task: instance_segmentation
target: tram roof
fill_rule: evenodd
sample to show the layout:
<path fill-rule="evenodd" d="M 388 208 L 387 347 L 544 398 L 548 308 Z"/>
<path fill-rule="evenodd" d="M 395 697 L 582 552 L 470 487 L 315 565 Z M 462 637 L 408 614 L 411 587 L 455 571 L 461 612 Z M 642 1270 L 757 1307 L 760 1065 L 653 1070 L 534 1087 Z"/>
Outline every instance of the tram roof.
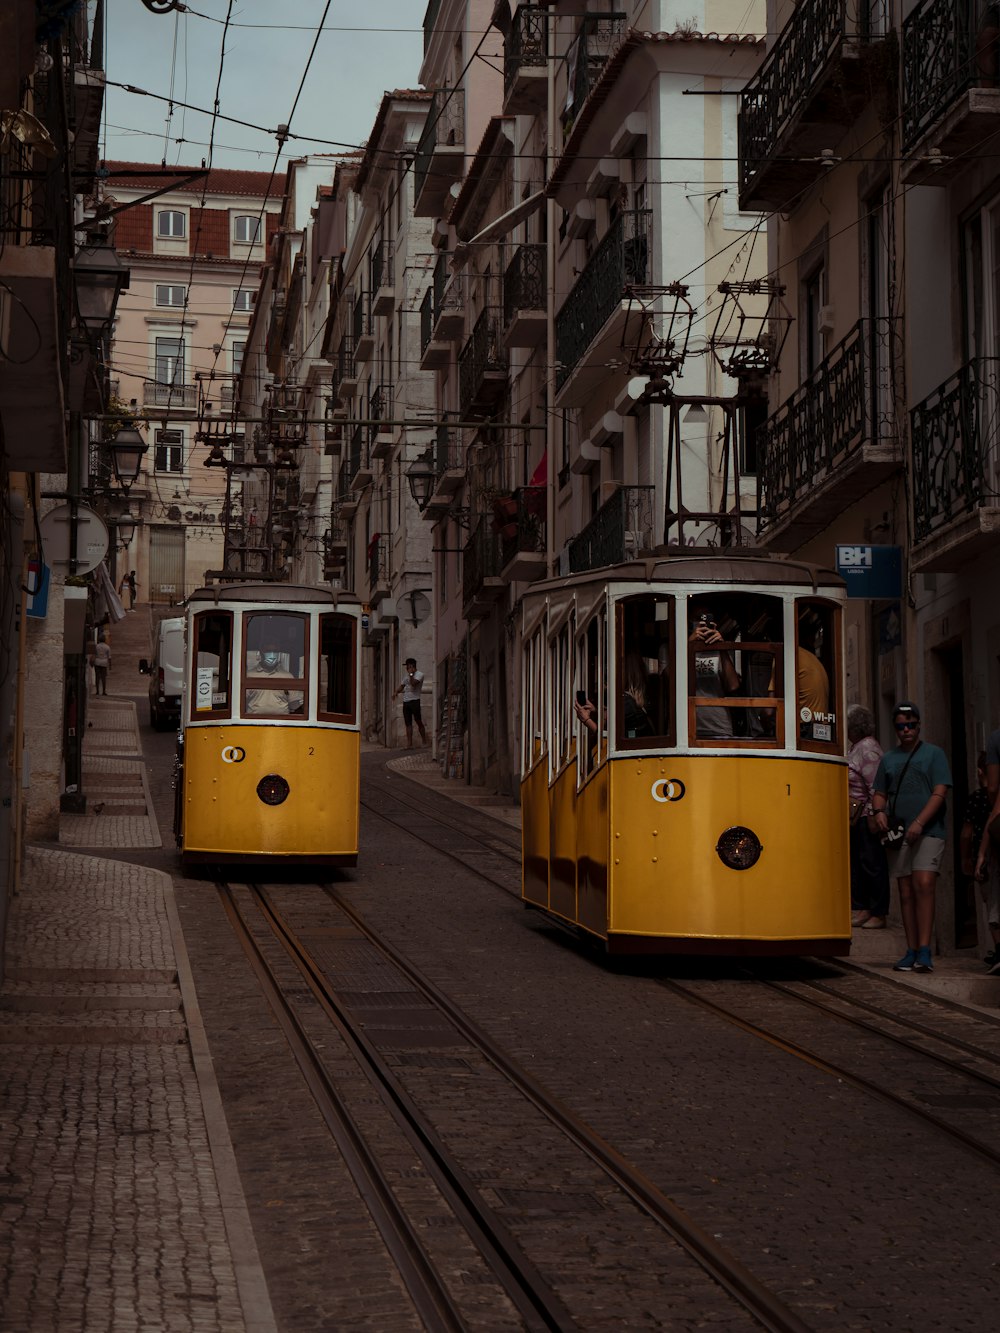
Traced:
<path fill-rule="evenodd" d="M 842 576 L 829 568 L 755 550 L 740 551 L 730 549 L 717 551 L 705 550 L 698 553 L 662 551 L 648 557 L 536 582 L 525 594 L 525 598 L 568 588 L 604 583 L 634 582 L 639 583 L 667 582 L 732 586 L 744 584 L 768 584 L 817 589 L 821 587 L 843 589 L 846 585 Z"/>
<path fill-rule="evenodd" d="M 285 605 L 301 605 L 306 604 L 336 607 L 340 605 L 360 605 L 360 598 L 352 591 L 279 583 L 255 583 L 251 582 L 215 585 L 199 588 L 188 597 L 188 605 L 218 604 L 231 602 Z"/>

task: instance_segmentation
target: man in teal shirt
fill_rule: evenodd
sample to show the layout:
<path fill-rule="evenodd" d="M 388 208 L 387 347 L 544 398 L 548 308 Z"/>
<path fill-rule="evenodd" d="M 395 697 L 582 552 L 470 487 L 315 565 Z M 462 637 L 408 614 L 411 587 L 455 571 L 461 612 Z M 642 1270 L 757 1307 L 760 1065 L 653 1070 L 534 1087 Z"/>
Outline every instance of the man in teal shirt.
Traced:
<path fill-rule="evenodd" d="M 932 972 L 931 950 L 934 922 L 936 885 L 945 846 L 946 833 L 945 816 L 947 795 L 952 783 L 947 757 L 941 749 L 920 739 L 920 712 L 915 704 L 906 700 L 895 707 L 892 718 L 899 745 L 883 755 L 873 783 L 873 807 L 877 827 L 882 834 L 901 822 L 905 828 L 902 840 L 887 847 L 891 875 L 898 880 L 901 913 L 908 946 L 906 954 L 893 966 L 897 971 Z"/>

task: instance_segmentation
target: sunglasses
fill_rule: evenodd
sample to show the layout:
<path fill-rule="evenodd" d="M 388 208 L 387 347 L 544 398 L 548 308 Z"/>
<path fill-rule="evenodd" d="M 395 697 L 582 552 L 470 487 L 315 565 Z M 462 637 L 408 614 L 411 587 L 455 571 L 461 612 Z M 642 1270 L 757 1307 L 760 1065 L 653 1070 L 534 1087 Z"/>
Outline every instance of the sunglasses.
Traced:
<path fill-rule="evenodd" d="M 917 721 L 902 721 L 894 723 L 896 731 L 911 730 L 918 729 L 921 724 Z"/>

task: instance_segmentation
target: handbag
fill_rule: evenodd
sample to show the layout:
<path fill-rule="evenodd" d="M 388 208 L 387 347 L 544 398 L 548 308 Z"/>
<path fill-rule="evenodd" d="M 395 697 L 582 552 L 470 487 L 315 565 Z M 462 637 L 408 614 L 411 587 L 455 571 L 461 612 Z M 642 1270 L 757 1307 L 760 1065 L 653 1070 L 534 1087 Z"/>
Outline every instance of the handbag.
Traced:
<path fill-rule="evenodd" d="M 895 798 L 901 788 L 905 774 L 913 757 L 923 742 L 919 741 L 908 757 L 906 763 L 899 775 L 888 811 L 889 827 L 880 834 L 880 841 L 884 847 L 893 847 L 899 845 L 905 837 L 906 824 L 895 815 Z"/>

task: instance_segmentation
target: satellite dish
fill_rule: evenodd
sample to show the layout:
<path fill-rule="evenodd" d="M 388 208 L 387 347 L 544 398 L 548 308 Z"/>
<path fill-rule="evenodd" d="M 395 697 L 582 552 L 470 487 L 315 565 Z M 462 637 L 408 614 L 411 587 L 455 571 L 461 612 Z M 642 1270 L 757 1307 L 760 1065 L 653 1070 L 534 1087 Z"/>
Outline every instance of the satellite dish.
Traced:
<path fill-rule="evenodd" d="M 168 518 L 175 521 L 180 519 L 182 515 L 179 507 L 175 505 L 168 507 L 167 514 Z"/>

